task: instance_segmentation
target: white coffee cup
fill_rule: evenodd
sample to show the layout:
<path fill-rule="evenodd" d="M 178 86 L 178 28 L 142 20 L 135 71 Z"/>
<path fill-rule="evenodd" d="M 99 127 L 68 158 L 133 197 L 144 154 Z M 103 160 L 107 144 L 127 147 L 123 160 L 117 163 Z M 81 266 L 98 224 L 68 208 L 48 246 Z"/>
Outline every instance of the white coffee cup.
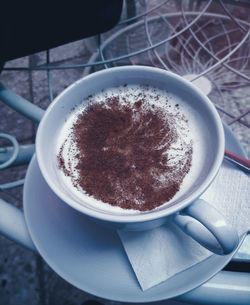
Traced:
<path fill-rule="evenodd" d="M 230 225 L 226 223 L 222 215 L 208 203 L 199 198 L 214 180 L 223 160 L 225 145 L 224 131 L 221 120 L 215 108 L 209 99 L 191 83 L 179 76 L 161 69 L 143 66 L 123 66 L 100 71 L 87 76 L 77 81 L 61 93 L 48 108 L 39 126 L 36 139 L 36 151 L 38 163 L 43 176 L 50 187 L 64 202 L 80 212 L 103 224 L 110 226 L 115 229 L 126 230 L 145 230 L 154 228 L 172 220 L 185 232 L 205 247 L 218 254 L 227 254 L 234 250 L 238 243 L 238 236 L 235 230 Z M 127 214 L 119 214 L 91 208 L 87 195 L 80 203 L 72 193 L 63 186 L 57 176 L 56 147 L 57 139 L 60 132 L 73 108 L 81 104 L 86 97 L 94 94 L 104 89 L 119 86 L 125 84 L 148 85 L 171 92 L 183 100 L 194 111 L 199 120 L 200 127 L 206 137 L 203 162 L 200 173 L 191 186 L 179 197 L 169 205 L 145 213 Z"/>

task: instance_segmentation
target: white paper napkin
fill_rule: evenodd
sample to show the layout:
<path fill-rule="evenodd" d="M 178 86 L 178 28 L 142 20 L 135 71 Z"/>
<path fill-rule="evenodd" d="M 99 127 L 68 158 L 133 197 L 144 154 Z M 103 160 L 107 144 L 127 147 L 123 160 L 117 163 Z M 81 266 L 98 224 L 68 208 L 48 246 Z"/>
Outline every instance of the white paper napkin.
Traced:
<path fill-rule="evenodd" d="M 198 263 L 212 255 L 212 253 L 204 248 L 184 233 L 176 226 L 171 223 L 152 230 L 140 232 L 128 232 L 122 231 L 118 232 L 130 262 L 141 286 L 142 290 L 148 289 L 166 280 L 177 273 L 182 271 Z M 216 207 L 235 228 L 237 229 L 240 236 L 250 229 L 250 181 L 248 176 L 237 168 L 231 165 L 229 162 L 225 161 L 222 166 L 214 182 L 205 193 L 201 197 Z"/>

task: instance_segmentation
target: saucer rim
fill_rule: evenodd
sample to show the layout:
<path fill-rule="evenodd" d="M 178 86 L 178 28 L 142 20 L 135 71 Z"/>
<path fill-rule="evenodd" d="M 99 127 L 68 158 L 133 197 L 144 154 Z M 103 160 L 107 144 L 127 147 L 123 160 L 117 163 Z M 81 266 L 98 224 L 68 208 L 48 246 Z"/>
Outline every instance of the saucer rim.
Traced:
<path fill-rule="evenodd" d="M 28 204 L 26 200 L 27 196 L 26 191 L 27 187 L 28 179 L 25 179 L 24 190 L 23 195 L 24 199 L 23 203 L 24 207 L 24 213 L 29 232 L 34 243 L 38 250 L 38 251 L 43 258 L 54 271 L 65 280 L 71 284 L 79 289 L 98 297 L 120 302 L 145 302 L 143 303 L 151 302 L 160 301 L 179 296 L 202 285 L 211 278 L 223 268 L 232 258 L 236 251 L 226 256 L 218 258 L 223 261 L 220 265 L 221 266 L 216 268 L 204 280 L 204 278 L 200 281 L 196 279 L 192 281 L 189 285 L 190 287 L 185 287 L 169 296 L 158 297 L 157 294 L 147 294 L 154 291 L 154 287 L 136 296 L 129 296 L 129 292 L 125 299 L 124 296 L 120 298 L 116 296 L 116 294 L 111 295 L 111 293 L 98 293 L 98 287 L 92 287 L 92 291 L 86 284 L 82 283 L 77 283 L 69 274 L 65 274 L 62 269 L 58 268 L 55 262 L 55 258 L 51 258 L 46 250 L 46 246 L 39 244 L 39 240 L 37 238 L 30 222 L 27 210 L 28 208 Z M 229 148 L 234 152 L 240 154 L 244 156 L 245 154 L 239 142 L 228 127 L 224 124 L 226 143 L 226 147 L 229 141 L 232 147 Z M 27 174 L 28 178 L 28 173 L 31 169 L 35 162 L 37 162 L 36 155 L 34 155 L 28 169 Z M 190 270 L 195 269 L 197 265 L 204 265 L 208 264 L 209 259 L 206 260 L 192 267 L 188 268 Z M 168 280 L 167 280 L 162 283 L 158 285 L 158 289 L 161 285 L 163 288 L 167 284 Z M 211 258 L 216 260 L 216 256 L 212 254 Z M 187 272 L 187 268 L 186 270 L 179 273 L 179 275 Z M 146 295 L 148 299 L 144 299 Z M 133 272 L 132 267 L 130 272 Z M 174 278 L 175 276 L 171 277 Z"/>

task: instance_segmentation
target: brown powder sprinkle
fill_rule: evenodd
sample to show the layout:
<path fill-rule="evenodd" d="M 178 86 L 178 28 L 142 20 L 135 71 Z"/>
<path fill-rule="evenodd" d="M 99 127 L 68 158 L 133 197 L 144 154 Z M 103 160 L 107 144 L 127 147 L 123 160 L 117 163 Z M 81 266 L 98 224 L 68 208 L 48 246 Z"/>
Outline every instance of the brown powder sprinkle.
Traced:
<path fill-rule="evenodd" d="M 171 158 L 168 150 L 171 145 L 176 142 L 178 135 L 175 124 L 176 118 L 159 107 L 152 107 L 142 95 L 135 103 L 119 103 L 119 96 L 105 97 L 104 101 L 96 103 L 92 101 L 77 118 L 72 128 L 72 133 L 77 149 L 74 157 L 78 159 L 76 169 L 78 174 L 76 179 L 72 169 L 67 169 L 64 162 L 64 158 L 62 153 L 65 143 L 63 143 L 58 155 L 58 166 L 66 175 L 71 177 L 74 185 L 96 199 L 114 206 L 118 206 L 124 209 L 133 209 L 141 211 L 149 211 L 169 201 L 178 191 L 185 176 L 190 170 L 192 158 L 192 145 L 185 147 L 181 146 L 180 150 L 186 149 L 184 155 L 176 164 L 169 165 L 168 162 Z"/>

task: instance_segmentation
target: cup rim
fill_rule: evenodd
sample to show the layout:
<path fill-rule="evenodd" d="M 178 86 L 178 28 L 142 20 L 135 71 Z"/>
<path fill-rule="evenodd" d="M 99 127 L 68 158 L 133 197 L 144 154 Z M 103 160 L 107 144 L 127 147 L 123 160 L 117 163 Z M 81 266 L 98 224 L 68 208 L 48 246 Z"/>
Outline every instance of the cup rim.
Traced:
<path fill-rule="evenodd" d="M 46 182 L 55 194 L 63 201 L 73 208 L 86 215 L 103 221 L 119 223 L 136 223 L 149 221 L 169 216 L 183 209 L 203 194 L 213 181 L 217 174 L 223 161 L 225 146 L 225 141 L 223 125 L 219 115 L 214 105 L 204 93 L 192 83 L 180 76 L 172 72 L 164 70 L 160 68 L 147 66 L 135 65 L 125 66 L 114 67 L 95 72 L 81 78 L 73 83 L 61 92 L 48 107 L 38 127 L 35 144 L 38 164 L 42 174 Z M 54 105 L 58 103 L 64 95 L 72 90 L 75 86 L 79 86 L 88 79 L 94 78 L 97 76 L 108 74 L 118 70 L 122 71 L 127 70 L 134 71 L 132 70 L 154 71 L 168 75 L 184 85 L 190 87 L 199 97 L 205 101 L 210 111 L 216 120 L 216 124 L 220 146 L 218 148 L 218 152 L 213 163 L 213 168 L 198 189 L 196 190 L 185 199 L 178 203 L 168 206 L 164 209 L 156 209 L 149 211 L 132 214 L 116 214 L 108 213 L 92 209 L 78 203 L 64 193 L 53 183 L 53 179 L 50 176 L 43 161 L 43 157 L 39 148 L 40 144 L 40 140 L 43 136 L 43 130 L 50 112 L 53 111 Z"/>

